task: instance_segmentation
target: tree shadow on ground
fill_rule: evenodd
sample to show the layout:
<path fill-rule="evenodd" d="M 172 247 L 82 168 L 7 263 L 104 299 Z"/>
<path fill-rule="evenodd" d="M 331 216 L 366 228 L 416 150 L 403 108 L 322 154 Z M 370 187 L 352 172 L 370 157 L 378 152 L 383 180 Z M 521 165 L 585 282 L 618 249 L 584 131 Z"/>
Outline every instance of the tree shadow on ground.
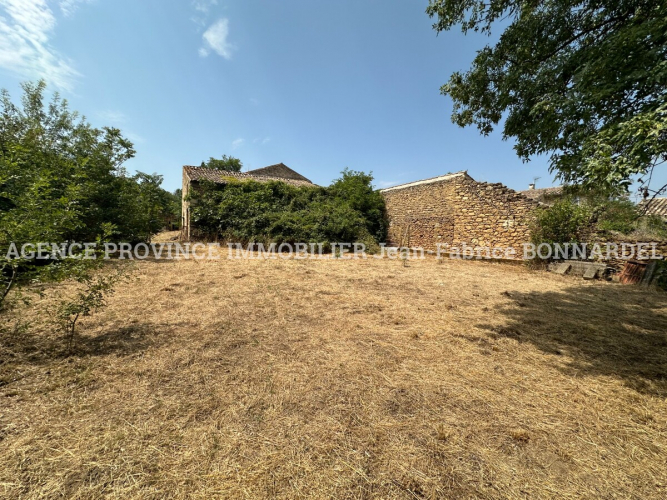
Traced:
<path fill-rule="evenodd" d="M 161 325 L 134 323 L 129 325 L 115 328 L 111 328 L 103 333 L 95 335 L 78 335 L 72 350 L 72 354 L 82 357 L 91 356 L 103 356 L 111 354 L 122 356 L 126 356 L 145 351 L 150 346 L 160 342 L 160 336 L 155 334 L 164 330 Z"/>
<path fill-rule="evenodd" d="M 77 333 L 72 349 L 68 349 L 66 340 L 62 334 L 32 331 L 28 325 L 0 330 L 0 365 L 7 363 L 16 363 L 45 364 L 55 359 L 71 356 L 83 357 L 111 355 L 128 356 L 145 351 L 147 348 L 163 341 L 165 331 L 174 327 L 174 325 L 166 325 L 133 323 L 128 325 L 110 327 L 97 334 Z"/>
<path fill-rule="evenodd" d="M 487 331 L 492 338 L 509 337 L 522 343 L 529 342 L 546 353 L 567 356 L 569 360 L 566 370 L 573 374 L 613 376 L 622 379 L 626 385 L 641 392 L 667 397 L 667 294 L 635 286 L 607 285 L 581 285 L 570 287 L 563 291 L 532 292 L 508 291 L 503 293 L 509 301 L 496 309 L 498 324 L 480 324 L 476 326 Z"/>

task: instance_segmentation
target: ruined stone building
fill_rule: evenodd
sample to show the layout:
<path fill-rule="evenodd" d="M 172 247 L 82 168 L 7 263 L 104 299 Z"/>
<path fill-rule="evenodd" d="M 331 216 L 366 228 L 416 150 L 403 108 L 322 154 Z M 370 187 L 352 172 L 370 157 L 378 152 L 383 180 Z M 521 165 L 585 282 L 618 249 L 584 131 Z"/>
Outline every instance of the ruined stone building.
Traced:
<path fill-rule="evenodd" d="M 532 213 L 539 203 L 503 185 L 478 182 L 463 171 L 428 179 L 420 180 L 380 190 L 385 199 L 389 225 L 388 244 L 400 246 L 421 247 L 427 250 L 435 250 L 438 243 L 458 246 L 464 243 L 470 247 L 515 248 L 520 251 L 522 244 L 530 241 L 529 225 Z"/>
<path fill-rule="evenodd" d="M 242 180 L 251 180 L 259 182 L 278 181 L 297 186 L 315 186 L 310 180 L 280 162 L 279 164 L 245 172 L 234 172 L 191 166 L 183 166 L 182 189 L 182 215 L 181 238 L 188 240 L 193 236 L 193 227 L 191 222 L 190 203 L 187 198 L 192 189 L 197 189 L 198 184 L 202 181 L 207 181 L 222 184 L 227 183 L 230 178 Z"/>
<path fill-rule="evenodd" d="M 523 244 L 530 241 L 529 226 L 532 212 L 540 203 L 502 185 L 478 182 L 463 171 L 433 178 L 416 181 L 380 190 L 385 200 L 389 222 L 388 245 L 421 247 L 427 250 L 436 250 L 438 243 L 454 246 L 465 244 L 472 247 L 516 248 L 518 252 Z M 188 195 L 202 180 L 224 184 L 231 178 L 252 180 L 260 182 L 279 181 L 298 186 L 314 186 L 313 182 L 281 163 L 271 166 L 246 172 L 231 172 L 191 166 L 183 166 L 182 237 L 187 240 L 196 235 L 196 229 L 192 225 Z"/>

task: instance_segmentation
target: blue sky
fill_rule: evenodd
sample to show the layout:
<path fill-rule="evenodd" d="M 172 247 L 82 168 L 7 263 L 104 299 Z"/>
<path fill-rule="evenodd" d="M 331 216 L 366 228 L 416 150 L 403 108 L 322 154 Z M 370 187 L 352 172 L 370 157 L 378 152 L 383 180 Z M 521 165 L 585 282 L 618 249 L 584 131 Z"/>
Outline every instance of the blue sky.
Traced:
<path fill-rule="evenodd" d="M 20 82 L 43 77 L 95 126 L 116 125 L 134 142 L 138 155 L 127 164 L 128 169 L 164 174 L 164 187 L 170 190 L 180 187 L 182 164 L 197 164 L 211 156 L 233 155 L 241 159 L 246 170 L 283 162 L 315 182 L 326 186 L 344 167 L 373 172 L 378 188 L 465 169 L 479 181 L 501 182 L 515 189 L 525 189 L 535 176 L 539 188 L 554 185 L 544 157 L 524 164 L 515 156 L 511 141 L 502 141 L 500 132 L 482 138 L 474 128 L 461 129 L 450 122 L 451 100 L 438 92 L 453 71 L 468 69 L 476 51 L 489 41 L 482 35 L 464 36 L 458 31 L 436 35 L 425 12 L 426 0 L 340 0 L 328 2 L 301 0 L 0 0 L 0 85 L 18 99 Z"/>

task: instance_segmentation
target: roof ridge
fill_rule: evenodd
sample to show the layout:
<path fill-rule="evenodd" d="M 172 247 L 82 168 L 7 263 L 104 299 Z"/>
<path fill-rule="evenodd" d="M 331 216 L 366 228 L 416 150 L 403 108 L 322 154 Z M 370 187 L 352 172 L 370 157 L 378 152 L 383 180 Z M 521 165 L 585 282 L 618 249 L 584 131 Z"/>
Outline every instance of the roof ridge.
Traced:
<path fill-rule="evenodd" d="M 184 165 L 183 168 L 184 172 L 191 178 L 190 174 L 194 174 L 199 173 L 204 174 L 202 179 L 217 182 L 206 175 L 216 177 L 219 179 L 225 177 L 232 177 L 242 179 L 259 181 L 266 180 L 273 180 L 295 185 L 306 185 L 317 186 L 311 182 L 298 179 L 293 179 L 284 177 L 272 176 L 255 175 L 251 173 L 245 172 L 228 171 L 224 170 L 214 169 L 207 167 Z M 201 178 L 197 179 L 190 179 L 193 180 L 201 180 Z"/>
<path fill-rule="evenodd" d="M 402 189 L 417 185 L 426 184 L 437 182 L 442 180 L 446 180 L 464 175 L 467 175 L 467 170 L 462 170 L 457 172 L 445 174 L 440 176 L 424 179 L 419 180 L 388 187 L 378 191 L 383 192 L 398 189 Z"/>
<path fill-rule="evenodd" d="M 259 168 L 251 170 L 247 172 L 252 175 L 256 175 L 266 177 L 271 177 L 305 181 L 313 183 L 312 181 L 301 174 L 295 170 L 291 168 L 282 162 L 278 163 Z M 285 174 L 289 175 L 284 177 L 284 176 L 272 174 L 264 174 L 265 171 L 269 171 L 277 168 L 280 170 L 286 170 Z"/>
<path fill-rule="evenodd" d="M 526 192 L 530 192 L 548 190 L 563 189 L 565 185 L 560 185 L 558 186 L 554 186 L 539 188 L 531 188 L 523 190 L 517 191 L 521 193 Z"/>

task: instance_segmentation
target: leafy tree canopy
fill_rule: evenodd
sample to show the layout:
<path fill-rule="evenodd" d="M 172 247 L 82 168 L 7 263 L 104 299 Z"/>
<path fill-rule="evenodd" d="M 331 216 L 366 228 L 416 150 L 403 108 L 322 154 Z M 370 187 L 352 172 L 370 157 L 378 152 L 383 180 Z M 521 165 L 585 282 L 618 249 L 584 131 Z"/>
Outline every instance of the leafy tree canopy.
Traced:
<path fill-rule="evenodd" d="M 160 187 L 162 176 L 139 173 L 131 177 L 122 165 L 135 154 L 133 146 L 115 127 L 94 128 L 76 113 L 69 110 L 67 103 L 56 94 L 49 104 L 45 102 L 45 82 L 23 84 L 24 93 L 20 105 L 13 103 L 8 92 L 3 90 L 0 94 L 0 307 L 4 298 L 16 284 L 86 275 L 86 261 L 73 262 L 22 260 L 6 257 L 12 244 L 19 248 L 24 244 L 111 241 L 135 243 L 148 240 L 155 233 L 177 218 L 178 203 L 174 196 Z"/>
<path fill-rule="evenodd" d="M 516 139 L 515 151 L 525 162 L 534 154 L 550 154 L 550 168 L 562 181 L 609 191 L 626 190 L 633 176 L 641 175 L 647 182 L 655 166 L 667 160 L 667 2 L 651 0 L 430 0 L 426 13 L 437 19 L 433 28 L 439 32 L 460 25 L 463 32 L 478 31 L 489 34 L 496 23 L 505 27 L 497 43 L 479 50 L 468 72 L 455 72 L 441 90 L 454 100 L 453 122 L 461 126 L 475 125 L 486 136 L 505 117 L 503 137 Z"/>
<path fill-rule="evenodd" d="M 236 172 L 240 172 L 243 166 L 241 160 L 237 158 L 231 156 L 223 155 L 221 159 L 217 159 L 212 157 L 211 156 L 207 162 L 201 162 L 201 167 L 219 170 Z"/>

